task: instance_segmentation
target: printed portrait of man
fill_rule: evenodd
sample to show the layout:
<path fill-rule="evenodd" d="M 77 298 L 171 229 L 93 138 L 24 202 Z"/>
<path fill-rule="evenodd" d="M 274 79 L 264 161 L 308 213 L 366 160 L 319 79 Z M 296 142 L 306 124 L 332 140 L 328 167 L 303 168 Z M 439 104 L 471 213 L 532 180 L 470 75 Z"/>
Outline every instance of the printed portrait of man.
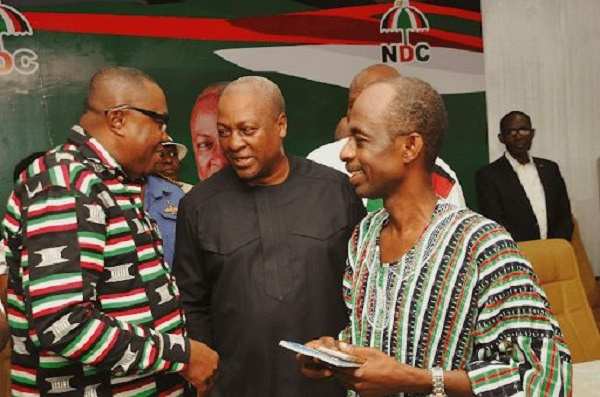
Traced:
<path fill-rule="evenodd" d="M 190 129 L 191 133 L 195 159 L 199 178 L 205 180 L 226 165 L 227 161 L 224 156 L 219 144 L 216 120 L 217 104 L 223 90 L 229 82 L 219 82 L 207 86 L 199 95 L 193 107 L 190 122 Z"/>

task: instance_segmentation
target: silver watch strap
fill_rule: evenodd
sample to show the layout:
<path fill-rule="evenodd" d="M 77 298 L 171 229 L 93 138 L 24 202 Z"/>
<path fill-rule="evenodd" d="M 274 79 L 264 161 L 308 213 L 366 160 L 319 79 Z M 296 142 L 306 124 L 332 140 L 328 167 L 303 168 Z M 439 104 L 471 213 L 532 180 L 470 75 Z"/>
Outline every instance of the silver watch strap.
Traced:
<path fill-rule="evenodd" d="M 431 369 L 432 377 L 432 392 L 429 397 L 448 397 L 445 391 L 443 370 L 439 367 L 435 367 Z"/>

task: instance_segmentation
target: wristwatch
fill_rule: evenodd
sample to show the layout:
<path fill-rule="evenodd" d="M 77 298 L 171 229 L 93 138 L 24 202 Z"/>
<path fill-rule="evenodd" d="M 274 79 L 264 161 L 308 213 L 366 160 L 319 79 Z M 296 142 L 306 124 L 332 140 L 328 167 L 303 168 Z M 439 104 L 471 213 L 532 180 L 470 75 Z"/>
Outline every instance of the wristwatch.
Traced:
<path fill-rule="evenodd" d="M 447 397 L 444 386 L 444 381 L 443 370 L 439 367 L 435 367 L 431 369 L 432 377 L 432 393 L 428 396 L 433 397 Z"/>

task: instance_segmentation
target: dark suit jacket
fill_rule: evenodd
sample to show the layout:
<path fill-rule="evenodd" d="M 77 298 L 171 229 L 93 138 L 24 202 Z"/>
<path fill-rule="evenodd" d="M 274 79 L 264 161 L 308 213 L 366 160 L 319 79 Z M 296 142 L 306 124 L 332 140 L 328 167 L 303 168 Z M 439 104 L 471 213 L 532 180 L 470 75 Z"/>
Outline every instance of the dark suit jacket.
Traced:
<path fill-rule="evenodd" d="M 481 168 L 476 174 L 476 186 L 480 213 L 504 226 L 511 234 L 515 241 L 520 241 L 540 239 L 539 227 L 530 203 L 516 173 L 504 155 L 503 156 L 497 160 Z M 545 192 L 547 216 L 548 238 L 561 238 L 570 240 L 573 232 L 573 225 L 569 199 L 564 181 L 561 175 L 557 164 L 549 160 L 534 157 L 533 160 L 536 167 Z"/>

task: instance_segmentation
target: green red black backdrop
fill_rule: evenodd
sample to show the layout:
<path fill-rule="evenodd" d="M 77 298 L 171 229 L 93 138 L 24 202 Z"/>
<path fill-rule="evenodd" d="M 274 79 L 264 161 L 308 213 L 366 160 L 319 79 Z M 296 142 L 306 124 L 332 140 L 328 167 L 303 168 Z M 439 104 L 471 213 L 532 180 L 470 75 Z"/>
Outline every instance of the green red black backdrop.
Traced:
<path fill-rule="evenodd" d="M 449 112 L 450 126 L 442 156 L 459 175 L 469 204 L 474 204 L 473 177 L 475 169 L 487 162 L 483 45 L 481 30 L 480 0 L 379 1 L 359 0 L 280 0 L 276 1 L 194 0 L 185 1 L 143 0 L 130 1 L 0 0 L 0 132 L 1 170 L 0 197 L 4 203 L 12 185 L 12 168 L 17 161 L 32 151 L 44 150 L 64 142 L 66 134 L 81 114 L 87 81 L 102 66 L 121 65 L 142 69 L 156 79 L 166 91 L 172 121 L 168 133 L 191 149 L 190 113 L 198 93 L 208 84 L 253 74 L 266 76 L 279 84 L 286 99 L 289 123 L 286 151 L 302 155 L 333 139 L 334 126 L 347 109 L 347 86 L 357 72 L 370 64 L 384 62 L 394 66 L 404 75 L 419 77 L 429 82 L 442 93 Z M 188 155 L 183 164 L 183 179 L 193 184 L 198 180 L 193 155 Z"/>

